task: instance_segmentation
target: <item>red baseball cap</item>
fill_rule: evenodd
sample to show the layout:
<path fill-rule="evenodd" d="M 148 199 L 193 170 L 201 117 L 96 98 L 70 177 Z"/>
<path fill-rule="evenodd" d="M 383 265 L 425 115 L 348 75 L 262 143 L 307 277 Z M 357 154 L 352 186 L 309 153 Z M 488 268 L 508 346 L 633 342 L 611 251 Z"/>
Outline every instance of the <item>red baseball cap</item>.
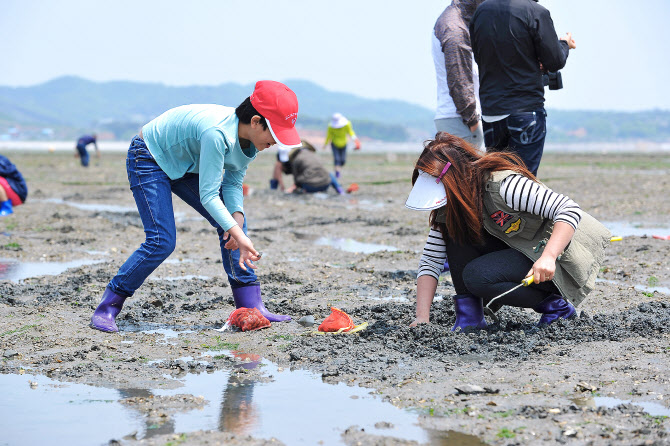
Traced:
<path fill-rule="evenodd" d="M 254 91 L 250 96 L 250 101 L 253 106 L 267 121 L 271 134 L 279 146 L 288 149 L 301 146 L 301 141 L 298 133 L 295 128 L 295 124 L 298 114 L 298 101 L 294 92 L 285 85 L 279 82 L 266 80 L 256 82 Z"/>

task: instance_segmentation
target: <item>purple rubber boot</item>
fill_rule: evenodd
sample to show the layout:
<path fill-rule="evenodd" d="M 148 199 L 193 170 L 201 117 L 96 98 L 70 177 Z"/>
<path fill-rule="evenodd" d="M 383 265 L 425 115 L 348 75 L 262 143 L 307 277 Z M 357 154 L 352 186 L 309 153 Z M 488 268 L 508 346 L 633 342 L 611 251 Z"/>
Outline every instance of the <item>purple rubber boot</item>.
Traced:
<path fill-rule="evenodd" d="M 548 325 L 560 318 L 568 319 L 576 313 L 576 308 L 559 294 L 552 294 L 532 309 L 542 315 L 537 325 Z"/>
<path fill-rule="evenodd" d="M 94 313 L 91 319 L 90 327 L 105 332 L 118 332 L 119 330 L 114 320 L 121 310 L 126 299 L 127 298 L 115 294 L 110 288 L 106 288 L 101 301 Z"/>
<path fill-rule="evenodd" d="M 288 315 L 279 315 L 271 313 L 266 309 L 262 301 L 261 294 L 260 284 L 253 285 L 236 288 L 232 290 L 236 308 L 257 308 L 261 313 L 265 317 L 271 322 L 291 321 L 291 317 Z"/>
<path fill-rule="evenodd" d="M 462 295 L 453 295 L 456 318 L 455 324 L 451 331 L 463 330 L 466 328 L 472 328 L 481 329 L 487 326 L 484 316 L 483 303 L 482 298 L 480 298 L 470 294 L 466 294 Z"/>

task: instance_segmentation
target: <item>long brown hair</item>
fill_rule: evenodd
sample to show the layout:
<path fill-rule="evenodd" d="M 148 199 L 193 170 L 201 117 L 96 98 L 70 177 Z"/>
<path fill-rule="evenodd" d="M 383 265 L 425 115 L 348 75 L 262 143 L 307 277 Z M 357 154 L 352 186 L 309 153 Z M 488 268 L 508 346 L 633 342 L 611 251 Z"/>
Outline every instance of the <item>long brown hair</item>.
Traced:
<path fill-rule="evenodd" d="M 447 202 L 444 208 L 446 215 L 446 223 L 436 221 L 439 209 L 431 212 L 429 220 L 430 225 L 440 229 L 446 242 L 449 237 L 459 243 L 475 243 L 483 241 L 483 224 L 482 217 L 484 188 L 491 172 L 503 170 L 513 170 L 535 181 L 535 176 L 525 168 L 523 161 L 516 155 L 510 152 L 501 151 L 482 154 L 464 140 L 445 132 L 439 132 L 433 140 L 426 141 L 423 151 L 416 163 L 412 178 L 413 185 L 419 174 L 419 169 L 438 178 L 447 162 L 451 162 L 451 166 L 441 180 L 446 190 Z"/>

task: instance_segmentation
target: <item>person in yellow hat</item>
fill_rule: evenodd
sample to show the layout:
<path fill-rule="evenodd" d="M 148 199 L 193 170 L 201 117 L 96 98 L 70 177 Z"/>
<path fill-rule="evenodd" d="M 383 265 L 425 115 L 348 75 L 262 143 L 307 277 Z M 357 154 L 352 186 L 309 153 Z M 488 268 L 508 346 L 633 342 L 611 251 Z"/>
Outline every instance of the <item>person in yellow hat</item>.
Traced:
<path fill-rule="evenodd" d="M 361 144 L 358 138 L 354 132 L 350 121 L 340 113 L 334 113 L 328 127 L 326 137 L 323 148 L 325 150 L 330 141 L 334 160 L 334 168 L 336 178 L 340 178 L 342 169 L 346 162 L 347 137 L 351 138 L 355 144 L 355 150 L 361 150 Z"/>

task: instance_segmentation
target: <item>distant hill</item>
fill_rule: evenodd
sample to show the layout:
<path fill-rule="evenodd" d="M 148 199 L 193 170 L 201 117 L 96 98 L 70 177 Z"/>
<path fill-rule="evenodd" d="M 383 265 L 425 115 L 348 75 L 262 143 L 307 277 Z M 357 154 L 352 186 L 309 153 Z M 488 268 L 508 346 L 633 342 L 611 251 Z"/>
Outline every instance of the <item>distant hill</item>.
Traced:
<path fill-rule="evenodd" d="M 138 124 L 143 124 L 168 109 L 180 105 L 192 103 L 215 103 L 232 106 L 239 105 L 253 90 L 253 83 L 246 85 L 227 83 L 216 86 L 173 87 L 155 83 L 143 83 L 120 81 L 98 83 L 67 75 L 36 86 L 14 88 L 0 86 L 0 134 L 4 133 L 2 126 L 55 127 L 56 131 L 71 128 L 77 131 L 106 130 L 121 138 L 127 137 L 127 133 L 136 131 Z M 297 95 L 301 106 L 298 124 L 304 128 L 325 130 L 329 117 L 337 110 L 353 121 L 355 129 L 359 135 L 381 140 L 402 141 L 417 133 L 429 136 L 433 129 L 432 125 L 433 112 L 427 108 L 397 100 L 372 100 L 345 93 L 329 91 L 311 82 L 300 80 L 290 80 L 285 82 Z"/>
<path fill-rule="evenodd" d="M 215 103 L 236 106 L 253 91 L 253 84 L 226 83 L 216 86 L 173 87 L 157 83 L 143 83 L 122 81 L 95 82 L 68 75 L 39 85 L 28 87 L 0 87 L 0 139 L 72 139 L 84 132 L 96 131 L 118 139 L 126 139 L 134 134 L 141 125 L 170 108 L 189 103 Z M 351 119 L 359 136 L 384 141 L 424 140 L 434 134 L 433 111 L 421 106 L 398 100 L 372 100 L 347 93 L 330 91 L 314 83 L 303 80 L 287 80 L 286 84 L 297 93 L 300 103 L 298 126 L 304 129 L 324 131 L 331 113 L 338 111 Z M 595 142 L 642 140 L 649 141 L 670 141 L 670 111 L 656 110 L 630 113 L 601 111 L 560 111 L 549 109 L 548 114 L 548 142 Z"/>

